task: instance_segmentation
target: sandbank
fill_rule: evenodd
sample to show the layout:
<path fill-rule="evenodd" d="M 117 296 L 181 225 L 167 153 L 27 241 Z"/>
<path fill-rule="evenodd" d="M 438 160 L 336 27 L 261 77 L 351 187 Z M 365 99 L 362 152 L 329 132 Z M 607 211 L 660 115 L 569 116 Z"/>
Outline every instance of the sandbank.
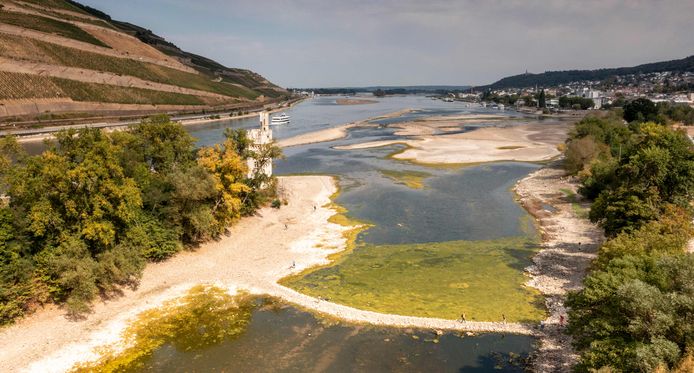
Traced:
<path fill-rule="evenodd" d="M 476 163 L 502 161 L 518 161 L 535 162 L 549 160 L 561 154 L 557 146 L 564 141 L 568 128 L 567 124 L 541 124 L 511 125 L 504 127 L 485 127 L 462 133 L 437 134 L 429 127 L 424 127 L 418 121 L 410 124 L 399 124 L 405 133 L 415 137 L 407 137 L 399 139 L 369 142 L 336 147 L 341 150 L 361 149 L 387 146 L 395 144 L 404 144 L 408 148 L 392 156 L 397 159 L 429 164 L 433 163 L 454 164 Z"/>
<path fill-rule="evenodd" d="M 347 98 L 339 98 L 335 100 L 337 105 L 356 105 L 371 104 L 378 103 L 378 101 L 374 100 L 363 99 Z"/>
<path fill-rule="evenodd" d="M 406 109 L 383 115 L 371 117 L 366 119 L 353 122 L 322 130 L 314 131 L 278 141 L 278 145 L 281 147 L 288 147 L 302 145 L 338 140 L 347 136 L 347 130 L 351 128 L 358 127 L 374 126 L 374 124 L 368 123 L 374 120 L 391 118 L 400 116 L 413 110 L 411 109 Z"/>

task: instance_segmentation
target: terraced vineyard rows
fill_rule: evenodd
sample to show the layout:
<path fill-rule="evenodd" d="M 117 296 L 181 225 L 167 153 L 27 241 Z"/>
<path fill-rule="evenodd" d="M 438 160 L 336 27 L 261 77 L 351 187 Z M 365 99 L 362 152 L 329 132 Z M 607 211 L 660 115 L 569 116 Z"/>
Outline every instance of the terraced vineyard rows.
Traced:
<path fill-rule="evenodd" d="M 70 98 L 75 101 L 119 103 L 124 104 L 156 104 L 179 105 L 204 105 L 208 103 L 202 98 L 190 95 L 135 88 L 112 86 L 103 84 L 87 83 L 64 79 L 17 73 L 0 72 L 0 100 L 7 100 L 41 98 Z"/>
<path fill-rule="evenodd" d="M 62 46 L 46 42 L 9 35 L 0 35 L 0 55 L 7 57 L 31 60 L 41 62 L 100 71 L 104 71 L 122 75 L 131 76 L 150 81 L 216 93 L 233 97 L 241 97 L 252 99 L 259 97 L 258 93 L 244 87 L 212 81 L 210 77 L 200 74 L 194 74 L 150 63 L 137 61 L 129 59 L 113 57 Z"/>
<path fill-rule="evenodd" d="M 46 7 L 56 8 L 80 13 L 84 13 L 80 8 L 76 7 L 69 3 L 63 0 L 22 0 L 22 2 L 34 4 Z"/>
<path fill-rule="evenodd" d="M 115 29 L 112 25 L 107 22 L 100 20 L 96 20 L 89 18 L 84 17 L 80 17 L 58 12 L 53 11 L 43 8 L 36 7 L 28 3 L 27 4 L 23 4 L 25 8 L 48 15 L 52 17 L 58 18 L 70 21 L 73 21 L 87 23 L 102 27 L 111 29 Z M 78 11 L 77 9 L 72 11 Z M 65 9 L 68 10 L 73 10 L 71 9 Z"/>
<path fill-rule="evenodd" d="M 191 95 L 157 91 L 137 88 L 131 88 L 92 83 L 88 83 L 58 78 L 51 78 L 52 82 L 58 86 L 69 97 L 76 101 L 120 103 L 123 104 L 157 104 L 180 105 L 204 105 L 205 103 L 201 98 Z"/>
<path fill-rule="evenodd" d="M 33 15 L 7 11 L 0 9 L 0 23 L 4 23 L 16 26 L 48 33 L 56 34 L 68 38 L 85 42 L 104 47 L 111 48 L 109 46 L 82 29 L 72 24 L 44 17 Z"/>
<path fill-rule="evenodd" d="M 58 86 L 54 84 L 50 78 L 40 76 L 14 73 L 9 73 L 0 71 L 0 100 L 7 99 L 11 100 L 18 99 L 41 98 L 49 98 L 64 97 L 64 93 Z"/>

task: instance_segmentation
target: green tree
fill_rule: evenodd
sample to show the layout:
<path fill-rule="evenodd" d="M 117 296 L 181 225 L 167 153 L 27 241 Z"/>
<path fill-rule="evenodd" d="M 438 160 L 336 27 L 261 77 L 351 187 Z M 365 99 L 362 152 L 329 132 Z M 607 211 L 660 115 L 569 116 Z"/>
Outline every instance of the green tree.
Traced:
<path fill-rule="evenodd" d="M 655 121 L 658 113 L 656 106 L 652 101 L 646 98 L 639 98 L 624 104 L 623 111 L 624 119 L 628 122 L 633 122 L 635 121 L 640 122 Z"/>
<path fill-rule="evenodd" d="M 694 256 L 687 255 L 661 257 L 641 256 L 627 256 L 610 261 L 604 269 L 593 271 L 585 280 L 585 289 L 569 295 L 567 305 L 572 309 L 569 313 L 569 332 L 573 335 L 576 348 L 582 353 L 578 371 L 585 371 L 607 367 L 626 372 L 651 372 L 661 365 L 673 368 L 694 338 L 694 325 L 691 321 L 694 317 Z"/>
<path fill-rule="evenodd" d="M 244 196 L 253 191 L 245 182 L 248 169 L 246 163 L 236 151 L 236 145 L 231 139 L 227 139 L 222 145 L 217 145 L 200 149 L 198 156 L 198 164 L 211 175 L 216 193 L 212 210 L 215 219 L 220 232 L 242 215 Z"/>
<path fill-rule="evenodd" d="M 667 205 L 662 213 L 657 219 L 644 224 L 637 230 L 621 233 L 613 239 L 607 241 L 600 247 L 598 258 L 594 264 L 599 268 L 605 268 L 611 260 L 629 255 L 634 256 L 654 256 L 683 254 L 689 240 L 694 234 L 694 230 L 689 212 L 685 209 L 672 205 Z"/>
<path fill-rule="evenodd" d="M 564 167 L 570 174 L 576 174 L 590 166 L 599 157 L 609 155 L 609 148 L 605 145 L 596 141 L 592 135 L 589 135 L 585 137 L 575 139 L 569 142 L 565 151 Z"/>
<path fill-rule="evenodd" d="M 538 104 L 540 108 L 545 108 L 546 106 L 546 97 L 544 89 L 542 89 L 539 94 L 538 97 Z"/>
<path fill-rule="evenodd" d="M 39 262 L 43 280 L 48 284 L 54 297 L 67 300 L 71 309 L 78 310 L 100 290 L 107 291 L 108 277 L 117 278 L 123 283 L 135 281 L 140 271 L 121 268 L 124 272 L 115 275 L 111 266 L 115 261 L 124 260 L 136 263 L 133 268 L 139 268 L 140 257 L 136 254 L 132 256 L 116 255 L 112 251 L 117 250 L 121 232 L 130 224 L 140 211 L 141 203 L 140 193 L 133 179 L 126 177 L 118 161 L 117 148 L 103 132 L 93 129 L 84 129 L 79 131 L 68 131 L 57 134 L 57 146 L 39 156 L 29 158 L 10 174 L 9 193 L 12 199 L 11 205 L 26 222 L 25 233 L 32 255 L 40 255 L 44 260 Z M 99 267 L 99 259 L 109 259 L 110 263 L 103 261 Z"/>
<path fill-rule="evenodd" d="M 28 303 L 31 299 L 33 291 L 31 284 L 32 263 L 26 256 L 25 247 L 17 235 L 17 229 L 15 217 L 9 208 L 0 208 L 0 325 L 11 319 L 21 316 L 26 312 Z"/>
<path fill-rule="evenodd" d="M 590 214 L 591 220 L 599 223 L 605 230 L 608 235 L 612 236 L 624 230 L 638 229 L 642 224 L 657 217 L 662 211 L 663 205 L 669 203 L 688 208 L 694 189 L 694 156 L 691 143 L 685 133 L 652 123 L 646 123 L 639 126 L 638 139 L 634 145 L 630 146 L 615 168 L 613 182 L 611 186 L 600 192 L 593 205 Z"/>

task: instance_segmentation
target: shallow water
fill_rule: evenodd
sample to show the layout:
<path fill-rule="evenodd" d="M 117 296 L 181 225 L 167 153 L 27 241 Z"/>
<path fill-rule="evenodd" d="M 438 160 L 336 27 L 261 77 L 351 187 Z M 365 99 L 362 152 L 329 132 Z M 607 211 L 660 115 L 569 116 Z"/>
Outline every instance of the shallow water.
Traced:
<path fill-rule="evenodd" d="M 181 372 L 452 372 L 522 372 L 522 362 L 532 349 L 533 338 L 524 336 L 488 334 L 473 337 L 462 337 L 455 333 L 447 333 L 437 337 L 432 331 L 410 330 L 391 328 L 359 326 L 322 321 L 310 314 L 288 306 L 266 305 L 267 301 L 260 299 L 245 332 L 238 337 L 201 350 L 183 351 L 170 344 L 159 349 L 144 365 L 130 371 Z"/>
<path fill-rule="evenodd" d="M 453 318 L 464 312 L 472 319 L 499 320 L 504 313 L 510 320 L 535 320 L 543 314 L 538 295 L 524 287 L 523 267 L 529 264 L 536 237 L 530 217 L 514 200 L 510 189 L 516 181 L 539 166 L 525 163 L 500 163 L 467 168 L 427 167 L 393 159 L 387 156 L 400 149 L 399 145 L 373 149 L 342 151 L 332 147 L 357 142 L 397 138 L 388 127 L 350 129 L 346 139 L 284 149 L 286 159 L 275 162 L 274 170 L 277 175 L 302 174 L 329 174 L 339 176 L 341 192 L 335 201 L 349 210 L 348 216 L 373 224 L 371 228 L 358 234 L 356 250 L 339 258 L 335 266 L 314 270 L 306 276 L 293 279 L 292 286 L 307 293 L 329 297 L 334 301 L 367 309 Z M 171 344 L 158 349 L 147 365 L 136 371 L 375 371 L 489 372 L 496 371 L 523 371 L 507 361 L 518 361 L 515 354 L 526 355 L 532 350 L 534 340 L 530 337 L 493 334 L 461 338 L 454 334 L 443 334 L 435 344 L 432 332 L 345 325 L 328 325 L 309 314 L 290 307 L 274 309 L 259 306 L 253 313 L 252 322 L 241 336 L 218 345 L 195 351 L 178 351 Z M 488 109 L 470 108 L 461 103 L 446 103 L 421 96 L 379 98 L 378 104 L 337 106 L 333 97 L 322 97 L 304 102 L 288 110 L 293 124 L 274 128 L 275 138 L 279 139 L 410 108 L 416 110 L 401 117 L 376 121 L 379 125 L 414 119 L 423 115 L 451 115 L 475 112 L 499 114 Z M 252 128 L 257 126 L 257 117 L 185 127 L 203 146 L 221 142 L 225 128 Z"/>
<path fill-rule="evenodd" d="M 312 270 L 284 280 L 283 284 L 310 295 L 329 299 L 334 302 L 379 312 L 454 319 L 465 312 L 470 320 L 501 321 L 505 316 L 508 321 L 534 322 L 544 318 L 543 299 L 537 291 L 523 286 L 527 280 L 522 269 L 532 264 L 531 257 L 538 250 L 536 232 L 531 218 L 515 200 L 510 190 L 516 181 L 540 166 L 533 164 L 514 162 L 493 163 L 471 167 L 429 167 L 393 159 L 387 156 L 400 149 L 400 145 L 358 150 L 336 150 L 334 146 L 358 142 L 396 138 L 391 128 L 353 128 L 346 139 L 286 149 L 287 159 L 275 163 L 275 173 L 280 174 L 333 174 L 339 176 L 341 191 L 335 202 L 346 208 L 348 217 L 372 225 L 357 236 L 355 249 L 339 257 L 333 265 Z M 433 113 L 438 108 L 424 108 L 417 112 Z"/>

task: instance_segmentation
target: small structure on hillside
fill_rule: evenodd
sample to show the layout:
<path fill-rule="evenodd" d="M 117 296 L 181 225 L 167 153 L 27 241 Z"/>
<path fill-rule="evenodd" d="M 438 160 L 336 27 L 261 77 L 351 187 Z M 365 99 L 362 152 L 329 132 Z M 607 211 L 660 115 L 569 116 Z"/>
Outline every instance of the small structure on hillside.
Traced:
<path fill-rule="evenodd" d="M 270 144 L 273 139 L 270 124 L 269 113 L 266 111 L 262 111 L 259 116 L 260 120 L 260 129 L 252 129 L 248 131 L 247 135 L 252 144 L 251 149 L 256 152 L 264 145 Z M 253 177 L 256 173 L 258 171 L 268 176 L 272 176 L 272 159 L 267 160 L 267 163 L 263 165 L 261 170 L 257 170 L 256 159 L 250 158 L 247 160 L 248 170 L 248 176 L 249 178 Z"/>

